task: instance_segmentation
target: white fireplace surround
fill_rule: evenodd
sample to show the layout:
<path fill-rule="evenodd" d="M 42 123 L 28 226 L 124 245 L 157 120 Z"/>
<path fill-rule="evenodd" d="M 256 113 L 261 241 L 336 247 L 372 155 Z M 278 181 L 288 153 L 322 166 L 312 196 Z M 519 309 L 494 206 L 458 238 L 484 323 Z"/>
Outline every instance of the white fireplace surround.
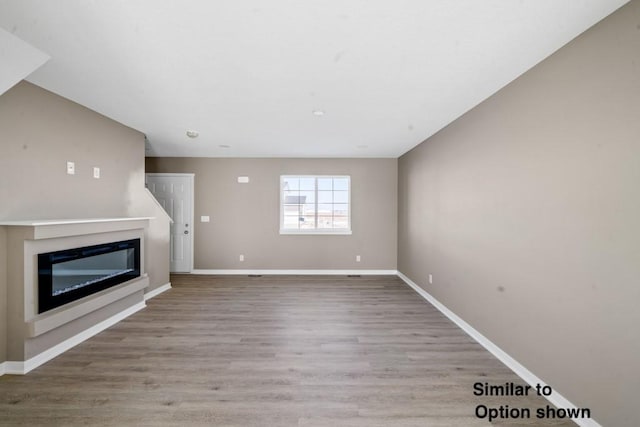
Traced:
<path fill-rule="evenodd" d="M 7 231 L 7 360 L 5 364 L 5 373 L 24 374 L 135 312 L 145 307 L 144 289 L 149 285 L 144 263 L 144 230 L 148 225 L 149 217 L 130 218 L 105 218 L 58 220 L 2 221 L 0 226 L 5 226 Z M 38 314 L 38 271 L 37 254 L 137 238 L 140 238 L 140 268 L 141 276 L 40 314 Z"/>

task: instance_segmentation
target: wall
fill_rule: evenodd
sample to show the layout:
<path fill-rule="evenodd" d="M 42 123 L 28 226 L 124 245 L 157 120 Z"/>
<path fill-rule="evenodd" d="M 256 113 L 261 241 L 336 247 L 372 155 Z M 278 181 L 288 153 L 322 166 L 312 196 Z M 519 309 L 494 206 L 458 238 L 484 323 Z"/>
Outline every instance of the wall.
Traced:
<path fill-rule="evenodd" d="M 142 216 L 154 216 L 147 233 L 145 259 L 151 282 L 149 290 L 169 282 L 168 265 L 168 219 L 144 187 L 144 136 L 140 133 L 39 87 L 23 81 L 0 97 L 0 220 L 10 220 Z M 66 175 L 67 160 L 75 162 L 76 175 Z M 0 276 L 0 295 L 7 291 L 2 277 L 6 271 L 4 267 Z M 93 166 L 101 167 L 101 179 L 92 178 Z M 0 268 L 5 257 L 4 245 L 0 244 Z M 5 341 L 0 333 L 0 357 L 4 353 Z M 6 316 L 0 303 L 0 316 Z M 0 243 L 4 232 L 0 231 Z M 7 322 L 2 322 L 0 331 Z"/>
<path fill-rule="evenodd" d="M 7 360 L 7 326 L 8 322 L 7 313 L 7 258 L 6 249 L 7 239 L 6 230 L 4 227 L 0 227 L 0 364 Z"/>
<path fill-rule="evenodd" d="M 134 217 L 152 217 L 144 234 L 145 246 L 144 261 L 145 259 L 145 270 L 149 276 L 150 282 L 149 286 L 145 290 L 145 294 L 170 282 L 170 265 L 169 261 L 170 257 L 170 218 L 166 212 L 158 203 L 151 193 L 145 188 L 140 189 L 136 183 L 136 190 L 137 194 L 134 198 L 134 204 L 127 209 L 127 216 Z M 144 181 L 144 175 L 140 178 Z"/>
<path fill-rule="evenodd" d="M 637 389 L 640 372 L 640 339 L 636 328 L 640 323 L 640 281 L 640 71 L 640 2 L 635 1 L 619 10 L 467 114 L 399 159 L 399 270 L 405 274 L 576 405 L 591 408 L 594 419 L 606 426 L 638 426 Z M 430 272 L 433 276 L 433 285 L 427 284 Z"/>
<path fill-rule="evenodd" d="M 195 173 L 195 255 L 194 264 L 197 269 L 396 269 L 397 219 L 397 159 L 250 159 L 208 158 L 147 158 L 147 172 Z M 279 177 L 284 174 L 336 174 L 351 175 L 352 196 L 352 235 L 279 235 Z M 237 184 L 237 176 L 250 176 L 250 184 Z M 199 223 L 200 215 L 210 215 L 211 223 Z M 239 254 L 245 254 L 245 262 L 238 262 Z M 361 255 L 362 262 L 355 263 L 355 255 Z"/>

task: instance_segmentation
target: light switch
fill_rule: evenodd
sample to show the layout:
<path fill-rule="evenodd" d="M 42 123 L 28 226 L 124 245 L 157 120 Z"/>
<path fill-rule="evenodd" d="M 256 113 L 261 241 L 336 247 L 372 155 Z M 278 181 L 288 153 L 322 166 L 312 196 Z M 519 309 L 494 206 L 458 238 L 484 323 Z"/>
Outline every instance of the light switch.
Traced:
<path fill-rule="evenodd" d="M 67 161 L 67 174 L 72 175 L 76 174 L 75 173 L 75 163 L 70 161 Z"/>
<path fill-rule="evenodd" d="M 210 217 L 208 216 L 201 216 L 200 218 L 201 222 L 210 222 Z"/>
<path fill-rule="evenodd" d="M 240 183 L 249 183 L 249 177 L 247 176 L 240 176 L 237 178 L 237 182 Z"/>
<path fill-rule="evenodd" d="M 101 178 L 100 177 L 100 168 L 98 167 L 94 167 L 93 170 L 93 177 L 97 179 Z"/>

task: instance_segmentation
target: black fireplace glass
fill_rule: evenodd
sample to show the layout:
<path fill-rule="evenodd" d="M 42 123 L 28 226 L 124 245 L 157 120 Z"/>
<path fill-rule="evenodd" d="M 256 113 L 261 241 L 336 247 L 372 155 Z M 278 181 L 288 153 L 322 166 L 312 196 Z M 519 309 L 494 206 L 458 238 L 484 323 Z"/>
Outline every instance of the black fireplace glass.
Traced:
<path fill-rule="evenodd" d="M 140 239 L 129 240 L 52 252 L 38 255 L 38 299 L 39 303 L 38 312 L 41 313 L 91 294 L 140 276 Z"/>

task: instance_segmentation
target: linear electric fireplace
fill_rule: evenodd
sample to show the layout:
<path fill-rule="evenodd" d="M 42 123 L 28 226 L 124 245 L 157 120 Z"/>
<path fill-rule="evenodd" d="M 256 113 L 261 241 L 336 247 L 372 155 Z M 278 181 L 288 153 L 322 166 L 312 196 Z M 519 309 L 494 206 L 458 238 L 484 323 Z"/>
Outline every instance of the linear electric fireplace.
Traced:
<path fill-rule="evenodd" d="M 140 239 L 129 240 L 46 253 L 38 254 L 38 313 L 42 313 L 68 303 L 140 276 Z"/>

